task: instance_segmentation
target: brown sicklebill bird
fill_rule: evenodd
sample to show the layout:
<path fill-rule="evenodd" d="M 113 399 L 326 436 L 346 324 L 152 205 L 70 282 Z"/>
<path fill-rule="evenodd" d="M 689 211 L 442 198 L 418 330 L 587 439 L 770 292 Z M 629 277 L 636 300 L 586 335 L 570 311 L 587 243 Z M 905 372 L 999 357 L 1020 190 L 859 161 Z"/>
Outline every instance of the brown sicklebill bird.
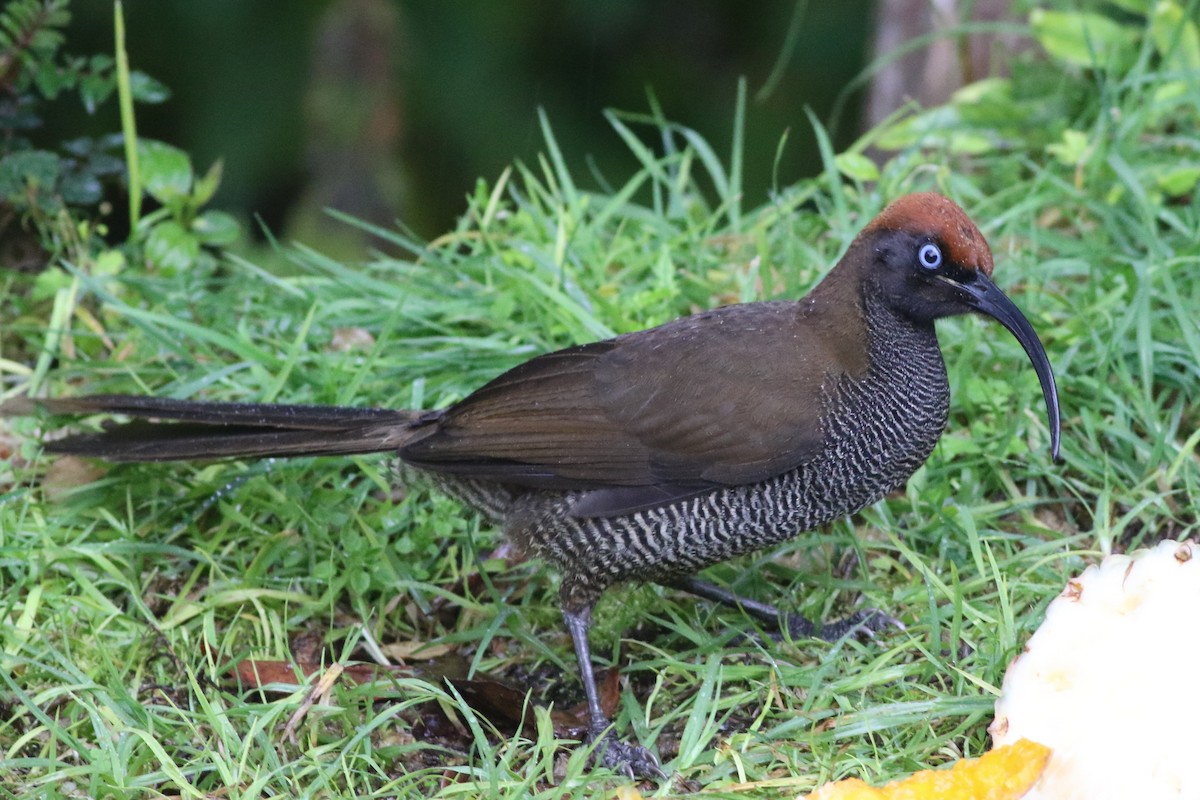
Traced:
<path fill-rule="evenodd" d="M 600 762 L 631 775 L 662 775 L 651 752 L 614 736 L 596 693 L 588 640 L 592 609 L 605 589 L 625 581 L 658 582 L 741 607 L 748 613 L 799 634 L 833 638 L 873 622 L 862 615 L 824 627 L 731 594 L 691 576 L 711 564 L 784 541 L 803 531 L 862 509 L 902 485 L 928 457 L 946 426 L 950 389 L 934 326 L 937 319 L 976 311 L 998 320 L 1018 339 L 1036 370 L 1046 402 L 1053 455 L 1059 454 L 1060 414 L 1052 368 L 1032 325 L 992 281 L 993 257 L 982 234 L 958 205 L 938 194 L 920 192 L 895 200 L 861 232 L 826 278 L 803 299 L 727 306 L 619 337 L 542 355 L 508 371 L 448 409 L 429 411 L 204 402 L 115 395 L 9 402 L 3 413 L 116 414 L 135 420 L 51 442 L 46 450 L 126 462 L 393 452 L 410 468 L 430 474 L 437 486 L 502 526 L 509 539 L 523 551 L 551 562 L 561 574 L 561 607 L 579 663 Z"/>

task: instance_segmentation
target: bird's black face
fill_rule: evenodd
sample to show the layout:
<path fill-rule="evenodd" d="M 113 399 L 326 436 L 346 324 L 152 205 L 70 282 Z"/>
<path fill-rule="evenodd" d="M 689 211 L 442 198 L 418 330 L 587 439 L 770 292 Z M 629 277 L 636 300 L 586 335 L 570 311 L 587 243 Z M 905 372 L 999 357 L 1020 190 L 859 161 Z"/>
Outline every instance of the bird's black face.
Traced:
<path fill-rule="evenodd" d="M 931 323 L 939 318 L 975 312 L 989 316 L 1004 325 L 1022 345 L 1038 376 L 1046 403 L 1054 457 L 1058 458 L 1060 434 L 1060 411 L 1054 374 L 1044 348 L 1032 326 L 1016 305 L 1000 290 L 986 273 L 974 266 L 955 263 L 949 256 L 949 251 L 937 237 L 893 231 L 879 235 L 875 244 L 877 288 L 886 303 L 898 313 L 918 322 Z"/>
<path fill-rule="evenodd" d="M 951 258 L 949 249 L 935 236 L 922 236 L 901 232 L 890 232 L 877 235 L 873 251 L 878 264 L 872 271 L 880 296 L 898 313 L 920 323 L 930 323 L 940 318 L 968 313 L 977 309 L 965 301 L 961 287 L 972 285 L 978 277 L 986 277 L 973 266 L 958 264 Z"/>

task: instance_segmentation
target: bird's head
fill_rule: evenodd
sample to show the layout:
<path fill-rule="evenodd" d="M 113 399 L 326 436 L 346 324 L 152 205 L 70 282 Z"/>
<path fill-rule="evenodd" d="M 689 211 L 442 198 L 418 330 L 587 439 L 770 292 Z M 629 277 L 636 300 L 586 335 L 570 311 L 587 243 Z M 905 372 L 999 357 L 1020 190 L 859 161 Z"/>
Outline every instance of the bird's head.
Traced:
<path fill-rule="evenodd" d="M 1022 345 L 1039 378 L 1047 407 L 1054 458 L 1059 457 L 1060 413 L 1055 379 L 1046 352 L 1030 323 L 1012 301 L 992 282 L 993 255 L 982 233 L 961 208 L 952 201 L 937 193 L 917 193 L 904 196 L 891 203 L 865 228 L 859 238 L 859 252 L 871 262 L 862 275 L 865 287 L 899 314 L 919 322 L 932 322 L 939 318 L 973 312 L 983 313 L 1002 323 Z"/>

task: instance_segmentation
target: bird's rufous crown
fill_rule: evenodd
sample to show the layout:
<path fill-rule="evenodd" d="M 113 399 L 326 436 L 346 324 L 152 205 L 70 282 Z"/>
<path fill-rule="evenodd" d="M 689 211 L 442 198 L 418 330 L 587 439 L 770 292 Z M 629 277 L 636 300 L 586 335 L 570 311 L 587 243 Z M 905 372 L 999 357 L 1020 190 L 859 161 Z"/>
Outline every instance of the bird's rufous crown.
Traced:
<path fill-rule="evenodd" d="M 952 262 L 965 269 L 978 270 L 990 277 L 993 270 L 993 257 L 985 238 L 973 222 L 960 207 L 948 198 L 933 192 L 907 194 L 890 203 L 868 226 L 866 230 L 896 230 L 919 236 L 934 236 L 947 251 L 946 255 Z"/>

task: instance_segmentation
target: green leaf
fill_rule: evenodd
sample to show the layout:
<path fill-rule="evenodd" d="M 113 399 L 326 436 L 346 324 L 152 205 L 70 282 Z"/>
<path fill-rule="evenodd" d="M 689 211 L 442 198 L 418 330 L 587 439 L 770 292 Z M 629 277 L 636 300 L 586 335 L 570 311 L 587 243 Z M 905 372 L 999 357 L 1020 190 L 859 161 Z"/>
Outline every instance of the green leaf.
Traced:
<path fill-rule="evenodd" d="M 29 150 L 10 154 L 0 159 L 0 198 L 18 199 L 23 198 L 29 186 L 44 190 L 53 190 L 61 173 L 61 162 L 58 156 L 51 152 L 40 150 Z"/>
<path fill-rule="evenodd" d="M 878 147 L 885 150 L 898 150 L 919 145 L 926 146 L 934 145 L 944 141 L 946 131 L 953 130 L 961 125 L 961 116 L 954 106 L 940 106 L 899 120 L 881 132 L 875 142 Z"/>
<path fill-rule="evenodd" d="M 222 161 L 217 160 L 202 177 L 197 179 L 192 194 L 192 201 L 195 207 L 203 206 L 212 198 L 220 184 L 223 168 Z"/>
<path fill-rule="evenodd" d="M 1200 181 L 1200 166 L 1183 166 L 1161 172 L 1154 177 L 1158 187 L 1171 197 L 1180 197 L 1190 194 Z"/>
<path fill-rule="evenodd" d="M 125 269 L 126 263 L 124 254 L 119 250 L 104 250 L 95 258 L 92 270 L 92 274 L 98 276 L 115 276 Z"/>
<path fill-rule="evenodd" d="M 1047 153 L 1055 158 L 1065 166 L 1073 167 L 1085 162 L 1090 152 L 1089 141 L 1085 132 L 1069 129 L 1063 132 L 1062 139 L 1059 143 L 1054 143 L 1046 146 Z"/>
<path fill-rule="evenodd" d="M 1174 2 L 1164 0 L 1157 4 L 1150 19 L 1150 32 L 1158 52 L 1165 60 L 1164 66 L 1171 71 L 1194 72 L 1200 70 L 1200 32 L 1195 21 L 1186 18 L 1184 9 Z"/>
<path fill-rule="evenodd" d="M 834 160 L 838 170 L 847 177 L 860 182 L 875 181 L 879 179 L 880 173 L 876 164 L 869 158 L 859 153 L 845 152 L 836 156 Z"/>
<path fill-rule="evenodd" d="M 166 220 L 154 226 L 147 237 L 145 245 L 146 258 L 155 268 L 168 273 L 179 272 L 191 266 L 200 253 L 200 243 L 194 235 L 174 220 Z"/>
<path fill-rule="evenodd" d="M 115 87 L 115 78 L 113 70 L 113 59 L 106 55 L 96 55 L 89 60 L 87 67 L 81 74 L 79 85 L 80 96 L 88 113 L 94 113 L 96 109 L 111 94 Z"/>
<path fill-rule="evenodd" d="M 1036 9 L 1030 13 L 1030 23 L 1034 35 L 1045 50 L 1054 58 L 1081 67 L 1096 68 L 1108 66 L 1120 67 L 1131 63 L 1135 54 L 1137 37 L 1136 31 L 1100 14 L 1084 12 L 1062 12 Z"/>
<path fill-rule="evenodd" d="M 78 75 L 72 70 L 54 65 L 44 65 L 33 72 L 33 81 L 39 91 L 46 99 L 51 100 L 55 99 L 61 91 L 74 85 Z"/>
<path fill-rule="evenodd" d="M 947 139 L 946 146 L 952 153 L 970 155 L 980 155 L 991 152 L 995 149 L 995 142 L 985 133 L 979 133 L 968 131 L 952 131 Z"/>
<path fill-rule="evenodd" d="M 142 183 L 147 193 L 165 205 L 176 207 L 180 198 L 185 198 L 191 190 L 193 175 L 190 159 L 184 151 L 162 142 L 142 138 L 137 144 Z"/>
<path fill-rule="evenodd" d="M 1121 8 L 1132 13 L 1147 16 L 1155 0 L 1107 0 L 1113 5 Z"/>
<path fill-rule="evenodd" d="M 199 241 L 204 244 L 217 246 L 230 244 L 237 240 L 240 232 L 240 227 L 233 216 L 225 212 L 213 210 L 202 212 L 192 223 L 192 231 Z"/>
<path fill-rule="evenodd" d="M 137 71 L 130 71 L 130 89 L 133 99 L 138 102 L 149 104 L 156 104 L 164 102 L 171 97 L 170 90 L 162 83 L 143 72 Z"/>
<path fill-rule="evenodd" d="M 953 153 L 968 154 L 980 154 L 993 151 L 997 145 L 995 134 L 990 130 L 974 130 L 965 126 L 962 115 L 956 106 L 947 105 L 934 108 L 903 120 L 885 130 L 875 141 L 879 149 L 890 150 L 917 146 L 929 149 L 945 149 Z"/>
<path fill-rule="evenodd" d="M 953 103 L 958 106 L 1001 103 L 1007 105 L 1012 103 L 1013 88 L 1011 79 L 993 77 L 979 80 L 969 83 L 954 91 L 951 98 Z"/>
<path fill-rule="evenodd" d="M 59 267 L 52 266 L 40 271 L 34 281 L 34 285 L 31 291 L 31 299 L 40 302 L 50 299 L 61 289 L 68 287 L 73 280 L 71 276 Z"/>
<path fill-rule="evenodd" d="M 59 191 L 64 202 L 78 206 L 90 206 L 99 203 L 103 196 L 103 188 L 99 180 L 89 171 L 80 171 L 65 174 L 59 184 Z"/>
<path fill-rule="evenodd" d="M 109 97 L 116 85 L 111 76 L 87 74 L 81 78 L 79 85 L 80 96 L 86 111 L 90 114 L 94 113 L 97 107 Z"/>
<path fill-rule="evenodd" d="M 1152 107 L 1164 107 L 1178 103 L 1181 99 L 1189 96 L 1192 90 L 1190 85 L 1184 81 L 1169 81 L 1155 87 L 1151 97 Z"/>

